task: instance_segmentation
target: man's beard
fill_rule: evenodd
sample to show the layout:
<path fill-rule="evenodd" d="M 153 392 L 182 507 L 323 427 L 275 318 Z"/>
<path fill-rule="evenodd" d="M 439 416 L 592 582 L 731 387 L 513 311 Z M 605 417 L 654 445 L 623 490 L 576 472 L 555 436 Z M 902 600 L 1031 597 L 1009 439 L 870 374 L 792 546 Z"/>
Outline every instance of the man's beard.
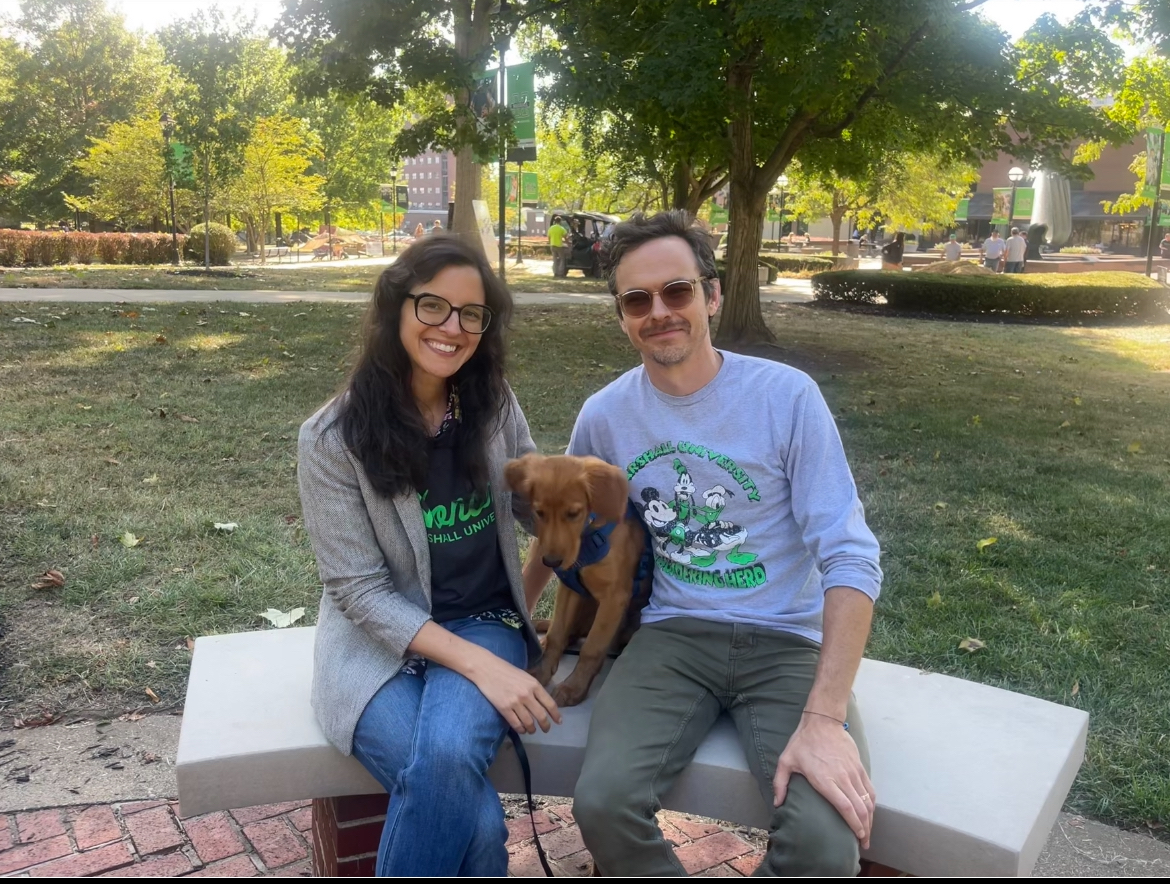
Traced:
<path fill-rule="evenodd" d="M 686 339 L 676 344 L 659 347 L 650 350 L 646 353 L 653 361 L 662 366 L 669 367 L 682 363 L 691 354 L 694 342 L 691 336 L 691 325 L 684 319 L 679 319 L 651 327 L 644 327 L 639 334 L 645 342 L 647 333 L 659 333 L 669 330 L 677 329 L 686 333 Z"/>

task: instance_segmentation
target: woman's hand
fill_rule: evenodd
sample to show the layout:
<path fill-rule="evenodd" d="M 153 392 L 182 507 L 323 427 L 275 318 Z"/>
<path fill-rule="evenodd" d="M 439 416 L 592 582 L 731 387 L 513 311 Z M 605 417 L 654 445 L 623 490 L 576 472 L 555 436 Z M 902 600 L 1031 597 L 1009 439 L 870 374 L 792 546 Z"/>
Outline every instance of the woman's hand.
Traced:
<path fill-rule="evenodd" d="M 409 650 L 461 674 L 474 684 L 511 727 L 522 733 L 535 733 L 537 725 L 546 733 L 551 727 L 550 721 L 560 724 L 562 719 L 556 703 L 535 678 L 485 649 L 457 636 L 433 621 L 427 620 L 408 646 Z"/>
<path fill-rule="evenodd" d="M 466 675 L 512 728 L 522 733 L 534 734 L 537 726 L 544 732 L 549 732 L 552 721 L 559 725 L 562 720 L 557 704 L 537 680 L 526 672 L 493 655 L 489 652 L 483 651 L 483 660 L 477 660 Z"/>

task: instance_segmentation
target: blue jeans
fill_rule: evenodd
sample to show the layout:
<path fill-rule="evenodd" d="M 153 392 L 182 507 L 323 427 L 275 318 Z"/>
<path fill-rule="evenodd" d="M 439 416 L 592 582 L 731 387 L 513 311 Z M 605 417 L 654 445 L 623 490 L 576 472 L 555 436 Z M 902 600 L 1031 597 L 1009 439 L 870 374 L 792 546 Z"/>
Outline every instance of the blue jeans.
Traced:
<path fill-rule="evenodd" d="M 505 721 L 474 685 L 462 675 L 430 661 L 422 675 L 399 673 L 382 687 L 368 703 L 355 729 L 353 753 L 391 796 L 379 849 L 376 871 L 377 876 L 506 876 L 508 861 L 504 815 L 498 794 L 486 775 L 508 730 Z M 527 652 L 523 632 L 504 624 L 464 618 L 443 624 L 448 630 L 522 669 L 527 663 Z"/>

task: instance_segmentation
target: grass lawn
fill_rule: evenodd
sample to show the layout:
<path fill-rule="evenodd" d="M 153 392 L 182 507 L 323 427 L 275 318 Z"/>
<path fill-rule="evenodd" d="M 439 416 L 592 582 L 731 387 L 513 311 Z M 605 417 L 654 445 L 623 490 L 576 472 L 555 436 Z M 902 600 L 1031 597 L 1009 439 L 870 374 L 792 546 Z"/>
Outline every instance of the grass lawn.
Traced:
<path fill-rule="evenodd" d="M 883 543 L 886 578 L 869 655 L 986 682 L 1087 709 L 1092 717 L 1088 756 L 1070 801 L 1075 810 L 1130 825 L 1170 819 L 1170 421 L 1170 325 L 1084 328 L 933 322 L 858 315 L 801 306 L 764 305 L 781 345 L 774 353 L 818 378 L 839 422 L 872 525 Z M 141 307 L 0 304 L 0 711 L 3 723 L 85 709 L 116 713 L 150 704 L 148 688 L 165 708 L 182 703 L 190 636 L 267 627 L 259 612 L 304 606 L 311 624 L 320 592 L 296 494 L 294 457 L 297 426 L 342 382 L 360 310 L 342 305 L 226 305 Z M 561 451 L 582 399 L 635 361 L 608 307 L 520 308 L 514 324 L 512 380 L 543 451 Z M 65 574 L 62 588 L 29 588 L 49 568 Z M 958 648 L 968 636 L 986 644 L 972 655 Z M 214 523 L 239 523 L 233 533 L 214 530 Z"/>
<path fill-rule="evenodd" d="M 177 273 L 171 265 L 143 266 L 117 265 L 80 265 L 64 267 L 6 268 L 0 273 L 0 288 L 170 289 L 187 290 L 251 291 L 255 290 L 369 292 L 385 265 L 351 263 L 346 261 L 313 262 L 307 259 L 301 262 L 214 268 L 210 275 L 203 275 L 200 268 L 187 266 Z M 556 292 L 585 293 L 606 291 L 604 280 L 584 279 L 576 270 L 567 278 L 555 279 L 550 271 L 551 262 L 529 261 L 517 267 L 510 258 L 506 266 L 508 284 L 513 290 L 539 293 Z"/>

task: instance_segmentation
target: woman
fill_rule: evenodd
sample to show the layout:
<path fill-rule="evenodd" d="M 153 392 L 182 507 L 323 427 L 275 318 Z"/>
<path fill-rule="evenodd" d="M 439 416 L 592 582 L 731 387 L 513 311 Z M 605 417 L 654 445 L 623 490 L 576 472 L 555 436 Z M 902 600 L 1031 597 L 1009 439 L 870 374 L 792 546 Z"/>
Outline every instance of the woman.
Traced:
<path fill-rule="evenodd" d="M 453 236 L 419 239 L 381 274 L 366 314 L 361 353 L 344 389 L 300 428 L 298 476 L 304 516 L 324 586 L 317 628 L 312 703 L 327 739 L 345 754 L 354 754 L 391 796 L 377 863 L 378 875 L 502 876 L 507 871 L 506 832 L 500 799 L 485 776 L 509 725 L 527 734 L 561 720 L 555 702 L 524 669 L 540 655 L 521 581 L 514 519 L 528 516 L 502 483 L 503 465 L 535 449 L 524 417 L 503 376 L 505 331 L 512 299 L 482 257 Z"/>
<path fill-rule="evenodd" d="M 421 221 L 416 225 L 413 236 L 417 239 L 425 235 L 424 227 Z"/>
<path fill-rule="evenodd" d="M 882 270 L 894 270 L 901 271 L 904 252 L 904 242 L 905 236 L 904 232 L 897 232 L 895 236 L 894 240 L 882 247 L 881 251 L 882 257 Z"/>

